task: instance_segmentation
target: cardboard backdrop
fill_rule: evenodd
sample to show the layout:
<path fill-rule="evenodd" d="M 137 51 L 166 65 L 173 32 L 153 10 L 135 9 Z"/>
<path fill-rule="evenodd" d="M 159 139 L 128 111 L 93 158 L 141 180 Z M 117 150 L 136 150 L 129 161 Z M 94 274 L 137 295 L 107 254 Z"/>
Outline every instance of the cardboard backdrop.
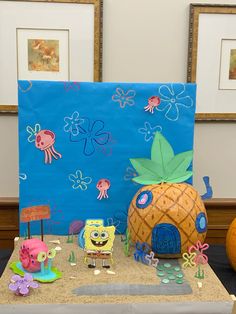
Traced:
<path fill-rule="evenodd" d="M 135 193 L 141 186 L 131 181 L 136 174 L 130 163 L 128 158 L 150 158 L 150 151 L 153 138 L 156 131 L 162 132 L 174 148 L 175 153 L 193 149 L 193 138 L 196 88 L 195 84 L 167 83 L 144 84 L 140 83 L 95 83 L 19 81 L 19 145 L 20 161 L 19 165 L 20 199 L 20 212 L 23 208 L 38 205 L 49 205 L 51 210 L 51 219 L 44 221 L 45 233 L 67 234 L 72 220 L 84 220 L 90 218 L 103 218 L 106 225 L 115 223 L 118 232 L 123 232 L 126 227 L 126 218 L 129 205 Z M 108 179 L 111 185 L 108 194 L 109 198 L 97 199 L 99 191 L 95 186 L 100 179 Z M 39 222 L 32 222 L 31 227 L 32 233 L 39 234 Z M 153 102 L 160 105 L 154 107 L 153 114 L 148 106 L 148 100 L 154 96 Z M 25 235 L 27 223 L 21 223 L 21 235 Z"/>

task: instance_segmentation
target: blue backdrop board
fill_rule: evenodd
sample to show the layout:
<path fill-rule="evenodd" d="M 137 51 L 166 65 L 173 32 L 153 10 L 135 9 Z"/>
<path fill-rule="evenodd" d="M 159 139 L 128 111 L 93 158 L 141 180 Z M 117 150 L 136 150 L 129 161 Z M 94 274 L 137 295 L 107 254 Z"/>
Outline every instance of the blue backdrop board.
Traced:
<path fill-rule="evenodd" d="M 51 219 L 45 221 L 45 232 L 50 234 L 67 234 L 70 223 L 74 220 L 84 220 L 90 218 L 102 218 L 107 225 L 115 222 L 119 233 L 126 229 L 126 218 L 129 205 L 134 195 L 140 186 L 131 180 L 136 174 L 128 158 L 150 158 L 151 144 L 156 131 L 161 132 L 168 140 L 176 153 L 193 149 L 193 138 L 196 88 L 195 84 L 167 83 L 144 84 L 140 83 L 95 83 L 19 81 L 19 116 L 20 190 L 20 209 L 37 205 L 49 205 L 51 210 Z M 98 199 L 99 191 L 96 186 L 100 179 L 106 179 L 110 181 L 110 187 L 108 191 L 108 198 L 104 197 Z M 31 224 L 31 232 L 39 235 L 39 225 L 36 221 Z M 21 223 L 21 236 L 25 233 L 27 225 Z"/>

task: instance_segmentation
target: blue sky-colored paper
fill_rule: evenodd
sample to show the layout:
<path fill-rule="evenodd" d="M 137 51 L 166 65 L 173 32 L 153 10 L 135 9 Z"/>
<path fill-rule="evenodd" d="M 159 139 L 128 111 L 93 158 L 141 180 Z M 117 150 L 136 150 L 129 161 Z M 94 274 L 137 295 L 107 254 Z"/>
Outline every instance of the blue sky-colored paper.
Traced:
<path fill-rule="evenodd" d="M 156 131 L 160 131 L 168 140 L 174 148 L 175 153 L 193 149 L 193 140 L 196 88 L 196 84 L 182 84 L 154 83 L 150 84 L 134 83 L 88 83 L 24 81 L 19 81 L 19 142 L 20 164 L 19 174 L 20 180 L 20 209 L 35 205 L 46 204 L 50 205 L 52 218 L 44 223 L 46 233 L 61 234 L 68 234 L 69 224 L 74 220 L 93 218 L 103 218 L 107 225 L 113 221 L 117 226 L 118 231 L 124 231 L 127 211 L 134 195 L 141 186 L 130 181 L 134 171 L 128 158 L 150 158 L 150 154 L 153 135 Z M 35 137 L 40 129 L 53 131 L 56 135 L 54 146 L 55 150 L 62 155 L 61 159 L 52 159 L 52 164 L 44 164 L 45 152 L 35 147 Z M 108 178 L 112 184 L 108 191 L 109 199 L 96 200 L 99 192 L 95 186 L 100 178 Z M 153 114 L 143 109 L 148 103 L 148 99 L 153 96 L 160 96 L 161 102 Z M 39 222 L 33 222 L 31 228 L 33 233 L 39 233 Z M 26 224 L 21 224 L 21 234 L 25 234 Z M 77 183 L 76 177 L 82 177 L 82 183 Z"/>

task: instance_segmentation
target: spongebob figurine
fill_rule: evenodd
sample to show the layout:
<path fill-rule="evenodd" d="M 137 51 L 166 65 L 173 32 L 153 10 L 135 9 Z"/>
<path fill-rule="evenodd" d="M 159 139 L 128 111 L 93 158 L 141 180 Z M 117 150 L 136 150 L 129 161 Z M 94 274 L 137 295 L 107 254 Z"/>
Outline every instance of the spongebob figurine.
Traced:
<path fill-rule="evenodd" d="M 112 258 L 113 244 L 115 237 L 115 227 L 113 226 L 104 227 L 103 224 L 90 224 L 87 220 L 84 230 L 84 236 L 85 244 L 84 249 L 85 253 L 85 257 L 84 261 L 87 263 L 89 268 L 96 268 L 96 259 L 102 259 L 102 268 L 110 268 L 110 265 L 107 264 L 106 261 L 110 260 L 111 264 L 113 262 Z M 92 263 L 88 264 L 88 261 L 89 257 Z"/>

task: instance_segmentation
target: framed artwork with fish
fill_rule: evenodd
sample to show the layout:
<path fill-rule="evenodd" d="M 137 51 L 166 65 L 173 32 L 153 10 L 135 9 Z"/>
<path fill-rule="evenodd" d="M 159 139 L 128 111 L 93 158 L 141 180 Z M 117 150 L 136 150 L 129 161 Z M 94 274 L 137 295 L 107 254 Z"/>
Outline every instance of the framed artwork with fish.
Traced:
<path fill-rule="evenodd" d="M 62 30 L 36 29 L 25 29 L 19 28 L 17 31 L 17 76 L 18 80 L 37 80 L 68 81 L 70 80 L 69 41 L 69 30 L 67 29 Z"/>
<path fill-rule="evenodd" d="M 190 4 L 189 38 L 187 80 L 189 82 L 196 82 L 198 87 L 196 109 L 196 120 L 220 120 L 229 121 L 236 120 L 235 98 L 236 96 L 236 36 L 235 32 L 236 14 L 236 5 L 230 5 Z"/>
<path fill-rule="evenodd" d="M 92 82 L 101 81 L 102 77 L 102 20 L 103 0 L 56 0 L 52 1 L 46 0 L 29 1 L 23 0 L 14 1 L 0 0 L 0 18 L 1 22 L 0 31 L 1 50 L 0 67 L 0 113 L 18 113 L 18 100 L 17 96 L 18 88 L 17 80 L 28 80 L 30 85 L 32 80 L 55 81 L 83 81 Z"/>

